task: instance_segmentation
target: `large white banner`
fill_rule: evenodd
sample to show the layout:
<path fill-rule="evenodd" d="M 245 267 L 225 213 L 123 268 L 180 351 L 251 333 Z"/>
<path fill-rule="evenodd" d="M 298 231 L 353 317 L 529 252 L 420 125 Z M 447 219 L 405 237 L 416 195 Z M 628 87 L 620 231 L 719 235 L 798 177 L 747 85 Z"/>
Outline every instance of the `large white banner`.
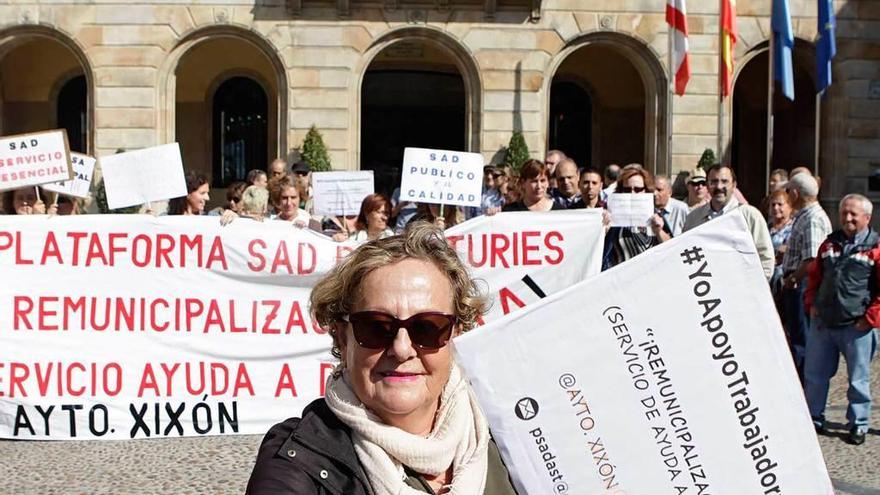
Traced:
<path fill-rule="evenodd" d="M 330 337 L 313 323 L 308 313 L 309 288 L 356 245 L 334 242 L 319 234 L 280 222 L 239 221 L 222 228 L 216 218 L 159 217 L 128 215 L 103 215 L 45 218 L 7 216 L 0 227 L 0 391 L 0 437 L 23 439 L 117 439 L 263 433 L 274 423 L 298 414 L 305 405 L 323 394 L 323 385 L 335 362 L 329 354 Z M 486 321 L 540 299 L 533 288 L 547 296 L 598 272 L 602 240 L 601 216 L 584 212 L 504 213 L 472 220 L 447 233 L 478 276 L 484 279 L 494 306 Z"/>
<path fill-rule="evenodd" d="M 454 340 L 455 354 L 473 385 L 519 493 L 552 494 L 624 493 L 629 494 L 832 494 L 832 488 L 785 340 L 752 239 L 740 214 L 721 217 L 591 279 Z"/>

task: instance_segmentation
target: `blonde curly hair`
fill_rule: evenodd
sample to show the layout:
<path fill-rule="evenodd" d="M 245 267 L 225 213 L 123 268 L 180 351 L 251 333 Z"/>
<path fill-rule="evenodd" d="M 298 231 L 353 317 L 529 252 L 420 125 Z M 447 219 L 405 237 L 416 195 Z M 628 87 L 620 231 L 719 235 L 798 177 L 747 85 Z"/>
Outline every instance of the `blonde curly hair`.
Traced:
<path fill-rule="evenodd" d="M 327 329 L 333 339 L 332 355 L 341 359 L 340 340 L 337 330 L 338 324 L 350 313 L 352 304 L 359 299 L 361 286 L 367 275 L 379 268 L 407 259 L 416 259 L 434 264 L 449 280 L 453 295 L 454 314 L 458 320 L 459 330 L 463 332 L 472 329 L 486 309 L 486 300 L 454 250 L 447 242 L 442 230 L 427 222 L 416 222 L 407 226 L 403 234 L 370 241 L 358 247 L 336 266 L 313 287 L 310 298 L 310 310 L 320 326 Z"/>

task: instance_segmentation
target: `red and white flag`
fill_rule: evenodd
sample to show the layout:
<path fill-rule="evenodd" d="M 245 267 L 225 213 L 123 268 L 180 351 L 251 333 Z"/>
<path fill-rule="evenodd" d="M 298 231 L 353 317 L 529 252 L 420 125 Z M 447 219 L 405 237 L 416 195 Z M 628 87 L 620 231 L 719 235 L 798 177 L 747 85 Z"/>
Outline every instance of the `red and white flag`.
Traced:
<path fill-rule="evenodd" d="M 690 75 L 688 51 L 688 37 L 686 7 L 685 0 L 667 0 L 666 13 L 666 19 L 670 29 L 672 40 L 672 70 L 675 75 L 675 93 L 681 96 L 685 93 L 685 89 L 689 80 Z"/>

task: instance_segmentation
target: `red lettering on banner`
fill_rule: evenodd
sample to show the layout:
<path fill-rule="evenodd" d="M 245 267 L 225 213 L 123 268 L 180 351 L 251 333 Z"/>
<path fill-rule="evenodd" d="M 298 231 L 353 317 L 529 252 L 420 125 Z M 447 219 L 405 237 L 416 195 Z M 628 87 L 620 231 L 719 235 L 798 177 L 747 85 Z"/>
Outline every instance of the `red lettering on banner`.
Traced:
<path fill-rule="evenodd" d="M 219 306 L 216 300 L 211 300 L 209 306 L 203 333 L 207 333 L 212 325 L 217 325 L 222 333 L 226 331 L 224 320 L 220 312 Z"/>
<path fill-rule="evenodd" d="M 164 259 L 168 267 L 172 267 L 173 265 L 169 256 L 169 255 L 174 248 L 174 240 L 172 236 L 168 234 L 156 234 L 156 245 L 155 260 L 156 267 L 161 267 L 161 260 Z"/>
<path fill-rule="evenodd" d="M 173 377 L 180 365 L 179 363 L 174 363 L 170 368 L 164 363 L 160 363 L 160 366 L 165 375 L 166 387 L 166 396 L 172 396 L 172 387 Z"/>
<path fill-rule="evenodd" d="M 313 273 L 316 266 L 317 253 L 315 248 L 312 244 L 302 243 L 298 245 L 298 275 L 305 275 Z M 308 265 L 304 264 L 305 255 L 304 250 L 309 249 L 311 264 Z"/>
<path fill-rule="evenodd" d="M 288 364 L 284 363 L 282 367 L 276 387 L 274 397 L 280 397 L 283 390 L 290 390 L 290 397 L 298 397 L 293 376 Z"/>
<path fill-rule="evenodd" d="M 503 234 L 496 234 L 494 233 L 490 235 L 491 241 L 491 251 L 490 258 L 491 256 L 490 266 L 494 267 L 498 265 L 498 261 L 500 258 L 501 264 L 506 268 L 511 267 L 503 255 L 510 245 L 510 240 Z"/>
<path fill-rule="evenodd" d="M 452 248 L 457 250 L 457 244 L 465 237 L 462 235 L 447 235 L 446 238 L 447 242 Z"/>
<path fill-rule="evenodd" d="M 266 267 L 266 261 L 265 257 L 254 249 L 255 247 L 266 248 L 266 243 L 259 239 L 253 239 L 248 245 L 248 252 L 251 257 L 257 259 L 260 264 L 254 264 L 250 261 L 248 261 L 247 265 L 249 269 L 255 272 L 260 272 Z"/>
<path fill-rule="evenodd" d="M 564 253 L 561 247 L 551 243 L 551 237 L 563 242 L 564 238 L 563 235 L 557 231 L 551 231 L 544 238 L 545 247 L 557 253 L 557 257 L 551 258 L 549 255 L 544 258 L 547 263 L 551 265 L 555 265 L 561 263 L 564 258 Z"/>
<path fill-rule="evenodd" d="M 269 315 L 265 319 L 264 324 L 261 330 L 261 333 L 266 334 L 280 334 L 280 328 L 274 328 L 270 327 L 271 323 L 274 321 L 277 316 L 280 306 L 280 301 L 273 301 L 262 301 L 263 307 L 267 306 L 271 308 Z"/>
<path fill-rule="evenodd" d="M 52 257 L 56 258 L 58 264 L 63 264 L 63 262 L 54 232 L 48 232 L 40 263 L 42 265 L 46 265 L 47 261 L 47 258 Z"/>
<path fill-rule="evenodd" d="M 536 231 L 525 231 L 521 233 L 522 249 L 522 265 L 526 266 L 533 265 L 540 265 L 541 263 L 540 259 L 536 258 L 530 258 L 530 253 L 539 251 L 541 246 L 530 242 L 530 239 L 540 236 L 540 232 Z"/>
<path fill-rule="evenodd" d="M 22 255 L 21 248 L 22 250 L 21 233 L 16 231 L 15 252 L 16 265 L 31 265 L 35 262 L 31 259 L 25 259 Z"/>
<path fill-rule="evenodd" d="M 72 371 L 77 368 L 83 372 L 87 369 L 80 363 L 74 361 L 67 369 L 66 376 L 66 380 L 68 384 L 68 391 L 70 395 L 75 396 L 80 396 L 84 394 L 87 388 L 84 385 L 75 390 L 73 386 L 71 385 L 73 381 Z M 94 391 L 94 381 L 92 384 L 92 388 Z M 94 380 L 94 375 L 92 375 L 92 380 Z M 60 396 L 60 390 L 59 393 Z"/>
<path fill-rule="evenodd" d="M 341 245 L 336 247 L 336 262 L 338 263 L 342 261 L 349 253 L 353 251 L 353 248 L 348 246 L 343 246 Z"/>
<path fill-rule="evenodd" d="M 103 246 L 94 233 L 90 237 L 88 252 L 85 265 L 86 267 L 91 266 L 94 258 L 99 258 L 102 263 L 106 266 L 110 263 L 104 252 Z"/>
<path fill-rule="evenodd" d="M 160 393 L 152 365 L 146 362 L 138 389 L 138 398 L 143 397 L 146 390 L 152 390 L 155 396 L 159 396 Z"/>
<path fill-rule="evenodd" d="M 126 251 L 125 247 L 117 245 L 117 241 L 122 239 L 123 240 L 128 238 L 128 234 L 124 233 L 108 233 L 108 239 L 110 258 L 110 266 L 115 266 L 116 255 L 117 253 L 124 254 Z"/>
<path fill-rule="evenodd" d="M 510 306 L 510 302 L 512 302 L 521 308 L 525 306 L 525 303 L 521 300 L 511 291 L 507 288 L 502 288 L 499 293 L 503 314 L 509 314 L 511 311 Z"/>
<path fill-rule="evenodd" d="M 206 263 L 206 268 L 211 269 L 215 262 L 219 262 L 224 270 L 228 270 L 228 265 L 223 245 L 219 237 L 215 237 Z M 198 253 L 202 253 L 200 249 Z"/>
<path fill-rule="evenodd" d="M 483 240 L 480 244 L 481 249 L 482 247 L 482 252 L 479 260 L 476 259 L 474 255 L 474 240 L 475 236 L 471 235 L 468 238 L 467 246 L 468 252 L 468 260 L 471 265 L 475 267 L 479 267 L 483 266 L 486 262 L 488 257 L 487 254 L 487 248 L 486 237 L 487 236 L 483 235 Z"/>
<path fill-rule="evenodd" d="M 274 274 L 277 273 L 279 266 L 283 265 L 288 274 L 293 274 L 293 268 L 291 264 L 287 250 L 287 245 L 285 241 L 281 240 L 278 245 L 270 272 Z"/>
<path fill-rule="evenodd" d="M 43 398 L 53 395 L 59 397 L 67 396 L 78 397 L 86 395 L 93 397 L 100 393 L 109 397 L 118 395 L 122 387 L 122 372 L 119 363 L 111 362 L 106 364 L 73 362 L 69 364 L 58 362 L 46 363 L 9 363 L 9 386 L 0 390 L 0 397 L 8 396 L 13 397 L 18 396 L 27 397 L 35 393 Z M 5 374 L 5 363 L 0 362 L 0 385 Z"/>
<path fill-rule="evenodd" d="M 80 241 L 88 235 L 84 232 L 68 232 L 67 237 L 73 240 L 72 256 L 74 260 L 79 260 L 80 245 Z M 73 263 L 76 265 L 76 262 Z"/>
<path fill-rule="evenodd" d="M 242 389 L 246 390 L 250 396 L 254 396 L 255 394 L 245 363 L 239 363 L 236 376 L 233 393 L 233 397 L 237 397 Z"/>
<path fill-rule="evenodd" d="M 28 330 L 33 330 L 33 327 L 26 315 L 33 310 L 34 304 L 32 299 L 26 296 L 14 296 L 13 301 L 13 329 L 18 330 L 24 328 Z M 26 309 L 21 308 L 23 304 L 26 304 Z M 24 326 L 21 325 L 23 321 Z"/>
<path fill-rule="evenodd" d="M 13 243 L 13 237 L 12 233 L 5 231 L 0 232 L 0 251 L 4 251 L 12 247 Z"/>
<path fill-rule="evenodd" d="M 290 334 L 292 327 L 300 327 L 303 334 L 307 334 L 307 327 L 304 320 L 300 306 L 299 301 L 294 301 L 291 306 L 291 309 L 289 313 L 285 334 Z"/>
<path fill-rule="evenodd" d="M 18 388 L 21 397 L 27 397 L 27 393 L 24 387 L 24 383 L 30 374 L 28 366 L 23 363 L 12 362 L 10 365 L 10 384 L 9 388 L 10 392 L 9 397 L 15 397 L 15 389 Z"/>
<path fill-rule="evenodd" d="M 59 328 L 57 324 L 54 325 L 46 321 L 46 317 L 54 317 L 57 315 L 57 311 L 53 309 L 49 309 L 47 306 L 48 303 L 57 303 L 59 298 L 57 297 L 50 297 L 41 297 L 39 301 L 38 318 L 38 329 L 45 331 L 53 331 Z"/>
<path fill-rule="evenodd" d="M 320 377 L 319 396 L 321 397 L 325 396 L 326 388 L 326 384 L 328 375 L 332 373 L 332 372 L 336 365 L 329 363 L 323 363 L 323 361 L 320 365 Z"/>

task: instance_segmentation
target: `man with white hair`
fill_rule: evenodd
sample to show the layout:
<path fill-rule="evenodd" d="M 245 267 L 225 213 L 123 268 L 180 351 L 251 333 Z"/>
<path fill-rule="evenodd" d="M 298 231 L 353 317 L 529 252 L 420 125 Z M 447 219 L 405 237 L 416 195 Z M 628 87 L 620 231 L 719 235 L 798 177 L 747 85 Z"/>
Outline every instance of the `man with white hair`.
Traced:
<path fill-rule="evenodd" d="M 803 303 L 806 276 L 808 267 L 819 251 L 819 247 L 832 230 L 830 219 L 818 202 L 819 187 L 815 178 L 808 174 L 801 173 L 795 176 L 786 183 L 786 190 L 793 208 L 797 211 L 795 215 L 783 260 L 783 286 L 782 293 L 783 317 L 791 351 L 799 375 L 803 381 L 805 341 L 809 325 L 808 316 Z"/>
<path fill-rule="evenodd" d="M 847 392 L 848 406 L 846 413 L 849 433 L 845 440 L 854 445 L 863 444 L 869 425 L 871 405 L 870 380 L 870 364 L 876 352 L 878 341 L 876 328 L 880 325 L 880 295 L 878 291 L 878 272 L 880 268 L 880 234 L 869 227 L 873 206 L 867 198 L 858 194 L 848 194 L 839 203 L 840 229 L 831 233 L 821 245 L 808 270 L 808 286 L 805 293 L 805 304 L 811 315 L 811 321 L 806 342 L 805 379 L 805 396 L 817 433 L 827 434 L 824 414 L 830 379 L 836 374 L 840 353 L 845 358 L 849 383 Z"/>
<path fill-rule="evenodd" d="M 689 208 L 687 204 L 672 197 L 672 192 L 671 183 L 668 177 L 661 175 L 657 175 L 654 179 L 654 199 L 655 211 L 673 237 L 679 236 L 682 233 L 686 218 L 689 212 Z"/>

